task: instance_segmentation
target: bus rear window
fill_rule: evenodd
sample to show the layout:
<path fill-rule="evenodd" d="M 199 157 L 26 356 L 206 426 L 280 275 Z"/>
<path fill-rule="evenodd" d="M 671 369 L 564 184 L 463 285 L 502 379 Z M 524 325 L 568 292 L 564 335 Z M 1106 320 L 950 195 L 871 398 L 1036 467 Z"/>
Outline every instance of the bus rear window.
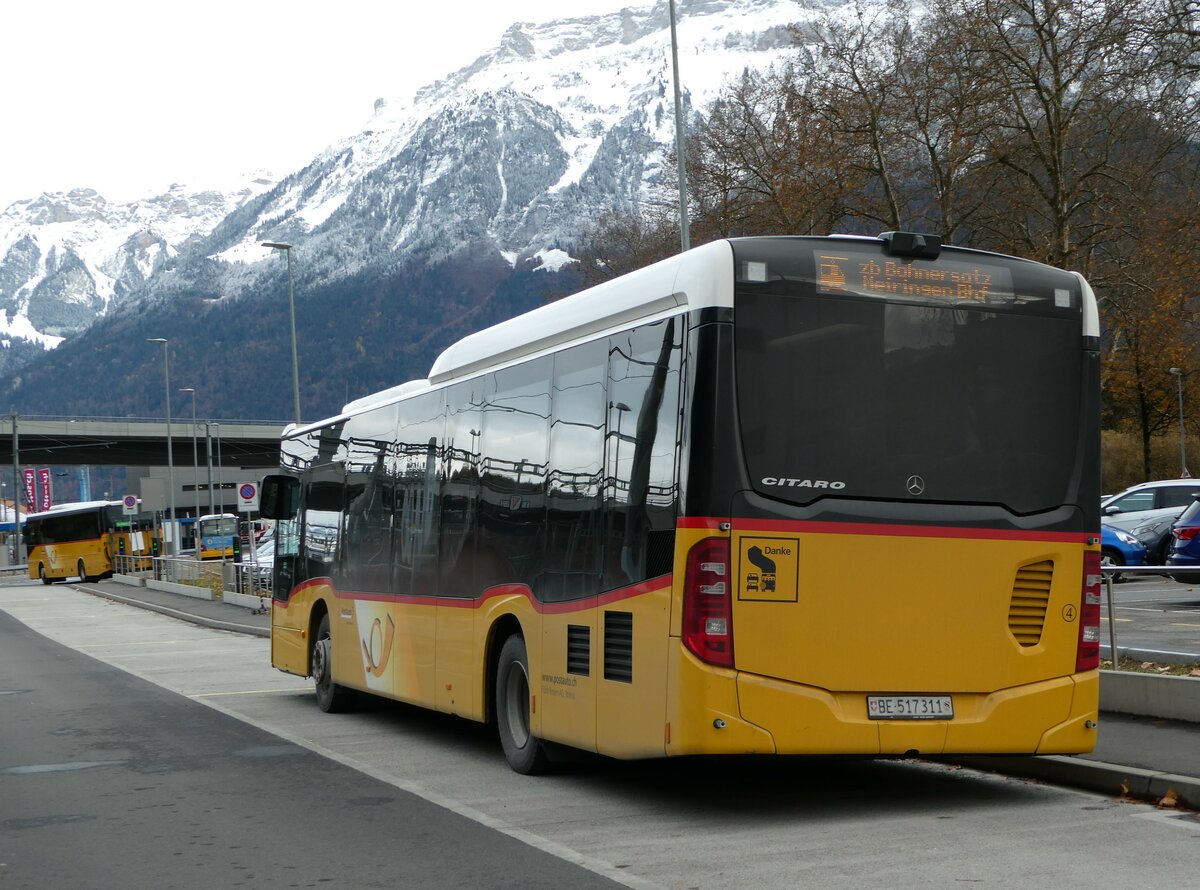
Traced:
<path fill-rule="evenodd" d="M 1020 515 L 1050 509 L 1069 501 L 1062 481 L 1071 477 L 1081 410 L 1079 391 L 1082 356 L 1081 294 L 1074 276 L 1036 264 L 946 250 L 938 261 L 892 260 L 871 244 L 828 242 L 807 252 L 758 242 L 753 257 L 740 257 L 735 294 L 736 368 L 741 433 L 754 488 L 769 497 L 801 504 L 826 496 L 1001 504 Z"/>

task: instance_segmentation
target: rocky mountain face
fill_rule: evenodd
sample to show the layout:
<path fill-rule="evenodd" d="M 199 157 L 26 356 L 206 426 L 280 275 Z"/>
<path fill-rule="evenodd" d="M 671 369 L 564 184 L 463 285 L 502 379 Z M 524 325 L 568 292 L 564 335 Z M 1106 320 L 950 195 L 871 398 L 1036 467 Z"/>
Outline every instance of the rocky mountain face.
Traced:
<path fill-rule="evenodd" d="M 265 192 L 273 183 L 261 178 L 241 183 L 224 193 L 212 191 L 189 193 L 183 186 L 174 186 L 165 193 L 131 203 L 110 203 L 94 190 L 82 188 L 66 193 L 44 194 L 35 199 L 16 202 L 0 213 L 0 337 L 17 339 L 52 347 L 88 328 L 114 304 L 140 291 L 157 272 L 251 196 Z"/>
<path fill-rule="evenodd" d="M 172 192 L 137 204 L 114 206 L 87 189 L 20 202 L 0 215 L 0 359 L 9 379 L 0 394 L 23 411 L 117 414 L 160 411 L 151 387 L 130 387 L 141 376 L 127 366 L 104 391 L 63 400 L 70 374 L 110 358 L 115 342 L 128 342 L 143 332 L 172 339 L 173 359 L 200 369 L 217 355 L 222 369 L 289 355 L 280 311 L 284 260 L 260 245 L 264 240 L 291 243 L 303 384 L 320 395 L 316 411 L 335 411 L 343 399 L 425 373 L 428 358 L 455 337 L 528 307 L 531 293 L 540 299 L 575 286 L 570 272 L 558 273 L 578 236 L 599 213 L 654 198 L 664 190 L 663 166 L 674 136 L 668 5 L 660 2 L 607 15 L 511 26 L 491 53 L 408 98 L 380 100 L 366 129 L 329 147 L 307 166 L 277 183 L 244 183 L 224 194 Z M 737 72 L 779 62 L 796 50 L 786 26 L 823 10 L 788 0 L 682 0 L 677 4 L 681 75 L 689 108 L 700 108 Z M 224 416 L 288 416 L 289 392 L 281 373 L 279 386 Z M 371 344 L 373 332 L 399 321 L 390 342 Z M 30 363 L 30 343 L 56 350 Z M 320 378 L 330 373 L 348 382 L 344 393 Z M 261 377 L 261 369 L 245 368 L 246 379 Z M 214 392 L 209 414 L 222 410 Z"/>

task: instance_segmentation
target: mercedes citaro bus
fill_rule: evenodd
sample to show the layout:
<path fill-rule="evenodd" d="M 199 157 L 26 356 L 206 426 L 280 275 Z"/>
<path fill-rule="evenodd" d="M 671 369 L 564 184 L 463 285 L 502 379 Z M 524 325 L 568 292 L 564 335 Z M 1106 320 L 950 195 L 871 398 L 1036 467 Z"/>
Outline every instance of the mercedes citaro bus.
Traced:
<path fill-rule="evenodd" d="M 947 247 L 928 236 L 890 232 L 878 237 L 757 237 L 713 242 L 466 337 L 444 351 L 424 378 L 350 403 L 335 417 L 284 431 L 280 473 L 262 481 L 263 515 L 278 520 L 271 644 L 275 667 L 314 679 L 318 705 L 335 712 L 364 691 L 496 725 L 509 764 L 521 773 L 540 770 L 552 742 L 622 758 L 739 753 L 898 755 L 1085 752 L 1096 742 L 1099 655 L 1098 322 L 1095 295 L 1080 275 L 997 254 Z"/>

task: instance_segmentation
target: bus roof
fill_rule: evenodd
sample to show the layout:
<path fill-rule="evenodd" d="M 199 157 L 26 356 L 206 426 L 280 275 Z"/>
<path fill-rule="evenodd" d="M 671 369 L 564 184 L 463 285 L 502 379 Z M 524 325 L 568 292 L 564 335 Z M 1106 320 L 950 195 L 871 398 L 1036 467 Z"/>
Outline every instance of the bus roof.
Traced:
<path fill-rule="evenodd" d="M 122 501 L 109 501 L 100 500 L 96 501 L 80 502 L 55 505 L 44 511 L 26 514 L 25 521 L 35 521 L 47 518 L 73 514 L 91 512 L 104 507 L 122 507 Z"/>
<path fill-rule="evenodd" d="M 573 342 L 590 339 L 628 325 L 697 308 L 733 305 L 732 280 L 732 247 L 726 239 L 705 244 L 507 320 L 467 336 L 446 348 L 436 359 L 426 379 L 418 379 L 348 402 L 340 414 L 298 427 L 291 425 L 283 431 L 284 439 L 325 426 L 337 420 L 402 399 L 434 386 L 508 364 Z"/>

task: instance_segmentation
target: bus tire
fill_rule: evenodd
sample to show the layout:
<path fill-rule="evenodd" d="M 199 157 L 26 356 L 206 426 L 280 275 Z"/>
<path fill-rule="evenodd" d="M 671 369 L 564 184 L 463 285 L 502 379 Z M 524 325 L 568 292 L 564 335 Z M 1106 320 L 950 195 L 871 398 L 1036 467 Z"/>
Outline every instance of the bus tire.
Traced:
<path fill-rule="evenodd" d="M 52 580 L 46 576 L 44 564 L 39 564 L 38 571 L 38 575 L 43 585 L 48 585 L 52 584 Z"/>
<path fill-rule="evenodd" d="M 337 713 L 347 710 L 350 706 L 351 691 L 332 681 L 332 643 L 329 618 L 327 614 L 322 617 L 314 643 L 312 655 L 312 670 L 318 707 L 325 713 Z"/>
<path fill-rule="evenodd" d="M 84 560 L 80 559 L 77 566 L 78 575 L 81 582 L 87 582 L 91 580 L 86 573 L 86 568 Z"/>
<path fill-rule="evenodd" d="M 533 775 L 544 772 L 549 762 L 544 745 L 530 730 L 530 689 L 527 651 L 522 635 L 512 635 L 504 642 L 497 665 L 494 695 L 498 732 L 506 759 L 513 770 L 524 775 Z"/>

